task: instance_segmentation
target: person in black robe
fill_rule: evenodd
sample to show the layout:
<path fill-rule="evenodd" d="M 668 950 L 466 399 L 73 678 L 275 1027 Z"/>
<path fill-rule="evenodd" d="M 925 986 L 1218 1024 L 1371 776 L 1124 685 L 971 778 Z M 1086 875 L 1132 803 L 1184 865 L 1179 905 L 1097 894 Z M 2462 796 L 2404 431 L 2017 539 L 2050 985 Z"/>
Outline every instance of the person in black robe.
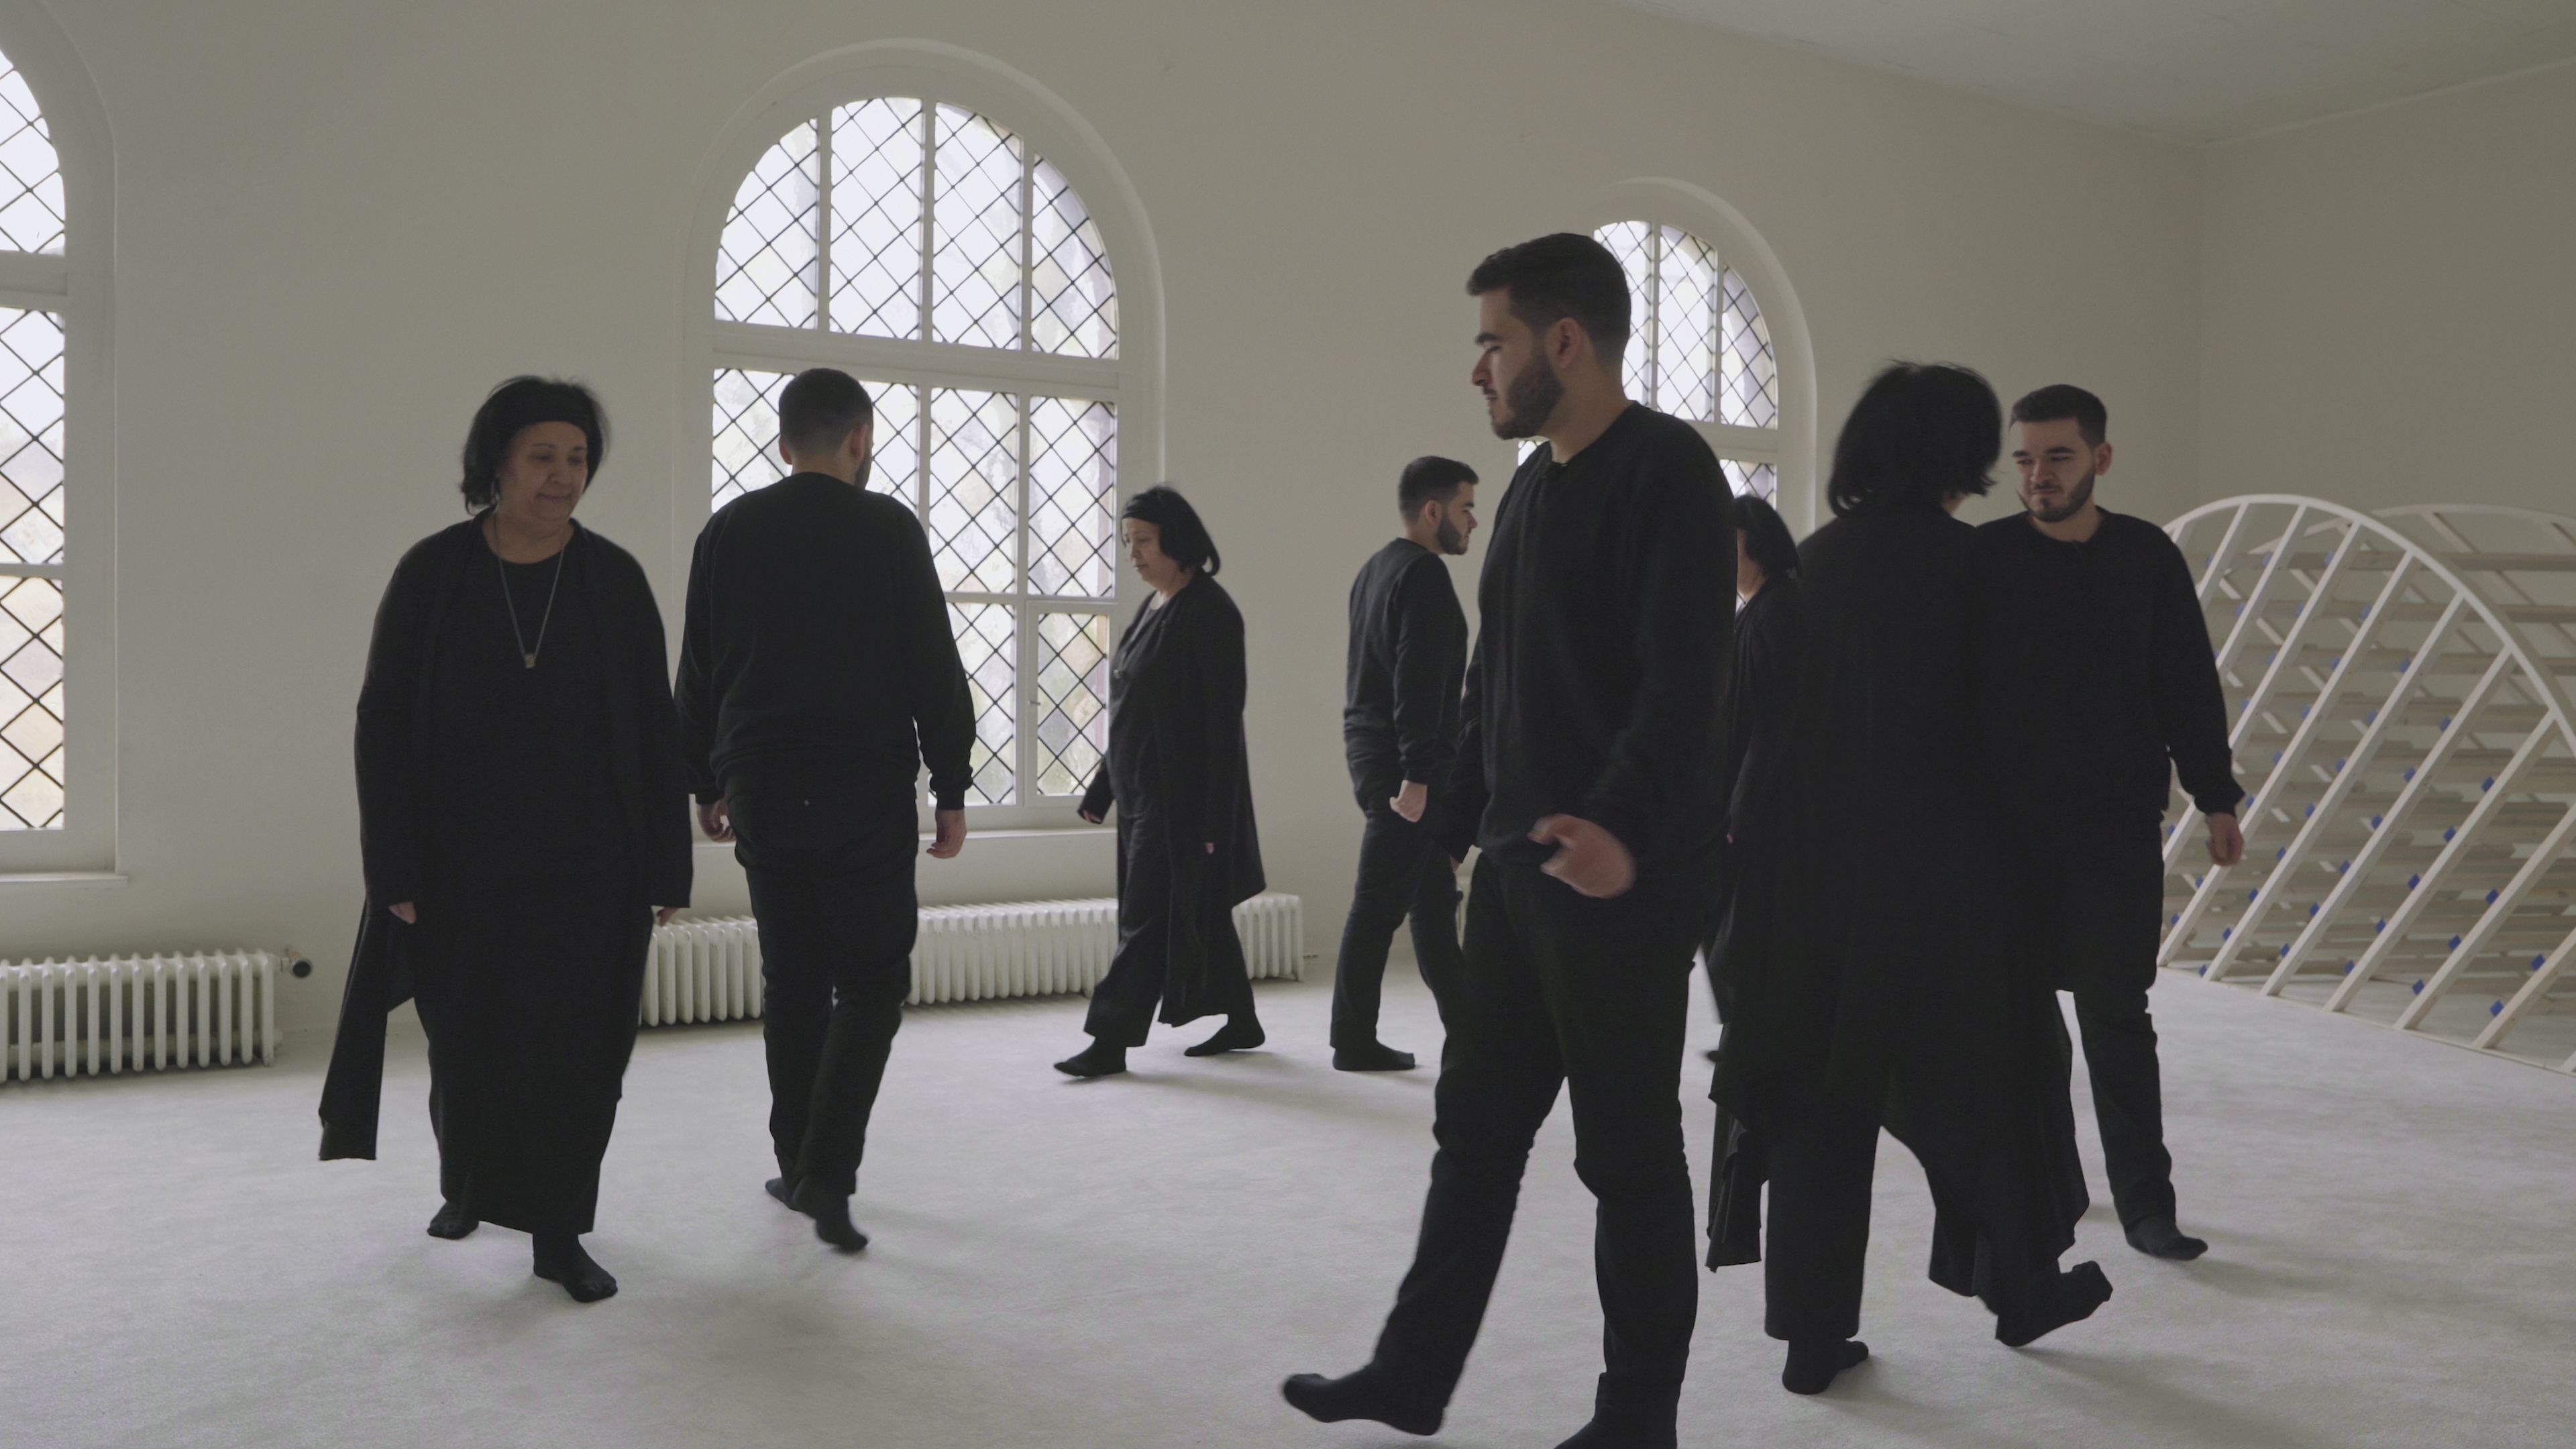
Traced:
<path fill-rule="evenodd" d="M 1346 1376 L 1292 1375 L 1281 1390 L 1290 1404 L 1319 1421 L 1367 1418 L 1416 1434 L 1436 1433 L 1478 1332 L 1504 1255 L 1530 1148 L 1562 1089 L 1571 1099 L 1578 1174 L 1596 1199 L 1595 1261 L 1605 1334 L 1593 1416 L 1565 1449 L 1671 1449 L 1697 1303 L 1691 1191 L 1682 1138 L 1679 1084 L 1694 950 L 1706 936 L 1721 804 L 1716 765 L 1731 611 L 1721 561 L 1735 554 L 1720 465 L 1695 427 L 1625 398 L 1619 360 L 1629 332 L 1629 293 L 1617 260 L 1593 238 L 1561 233 L 1508 248 L 1481 262 L 1467 285 L 1481 313 L 1475 379 L 1498 437 L 1544 437 L 1504 494 L 1479 586 L 1481 630 L 1468 672 L 1455 806 L 1443 817 L 1452 854 L 1478 848 L 1466 914 L 1464 986 L 1451 1016 L 1435 1098 L 1435 1151 L 1417 1248 L 1369 1362 Z"/>
<path fill-rule="evenodd" d="M 1092 824 L 1117 811 L 1118 942 L 1110 967 L 1094 989 L 1085 1025 L 1093 1044 L 1054 1066 L 1071 1077 L 1089 1079 L 1125 1072 L 1127 1049 L 1144 1044 L 1154 1019 L 1176 1026 L 1219 1013 L 1228 1020 L 1214 1035 L 1185 1049 L 1193 1057 L 1250 1049 L 1264 1042 L 1232 908 L 1266 889 L 1252 807 L 1243 720 L 1247 683 L 1243 617 L 1216 578 L 1222 558 L 1194 509 L 1176 489 L 1157 484 L 1127 501 L 1121 531 L 1133 567 L 1153 592 L 1125 631 L 1111 661 L 1109 748 L 1078 810 Z"/>
<path fill-rule="evenodd" d="M 2197 1259 L 2208 1245 L 2178 1229 L 2171 1157 L 2163 1140 L 2157 1040 L 2146 996 L 2155 979 L 2165 876 L 2162 822 L 2174 776 L 2205 819 L 2209 860 L 2232 866 L 2242 855 L 2227 708 L 2190 566 L 2173 540 L 2151 522 L 2101 509 L 2093 483 L 2113 462 L 2103 402 L 2083 389 L 2058 384 L 2024 396 L 2012 411 L 2025 514 L 1988 523 L 1978 533 L 1986 615 L 1982 638 L 1989 679 L 1987 735 L 2038 894 L 2050 984 L 2073 995 L 2114 1204 L 2130 1245 L 2157 1258 Z"/>
<path fill-rule="evenodd" d="M 1348 768 L 1365 822 L 1354 889 L 1336 967 L 1330 1034 L 1335 1068 L 1352 1071 L 1406 1070 L 1416 1065 L 1413 1054 L 1383 1045 L 1377 1033 L 1383 977 L 1395 927 L 1409 915 L 1418 968 L 1445 1020 L 1463 969 L 1458 936 L 1456 862 L 1438 840 L 1436 813 L 1453 767 L 1469 631 L 1442 556 L 1462 555 L 1475 526 L 1475 472 L 1456 460 L 1427 455 L 1408 464 L 1399 478 L 1398 500 L 1406 531 L 1369 558 L 1350 590 L 1344 735 Z"/>
<path fill-rule="evenodd" d="M 1722 980 L 1760 970 L 1757 957 L 1767 942 L 1781 856 L 1776 843 L 1788 835 L 1787 814 L 1795 807 L 1787 788 L 1806 653 L 1806 622 L 1797 582 L 1798 558 L 1794 539 L 1776 511 L 1759 496 L 1738 495 L 1729 506 L 1737 540 L 1736 586 L 1739 605 L 1733 628 L 1719 779 L 1727 788 L 1716 928 L 1703 953 L 1722 1023 L 1726 1017 Z M 1731 972 L 1718 963 L 1740 957 Z"/>
<path fill-rule="evenodd" d="M 780 1175 L 765 1184 L 770 1197 L 812 1217 L 819 1239 L 848 1253 L 868 1244 L 848 1214 L 871 1115 L 912 983 L 911 956 L 917 933 L 918 774 L 929 763 L 936 835 L 926 854 L 952 859 L 963 847 L 975 714 L 925 530 L 902 501 L 865 488 L 873 441 L 873 401 L 853 377 L 820 367 L 794 377 L 779 395 L 780 450 L 793 475 L 730 502 L 704 525 L 694 552 L 685 612 L 678 701 L 684 748 L 707 837 L 732 842 L 746 875 L 761 946 L 764 1045 L 772 1100 L 769 1129 Z"/>
<path fill-rule="evenodd" d="M 1721 1105 L 1709 1266 L 1766 1256 L 1766 1330 L 1791 1344 L 1783 1386 L 1816 1393 L 1867 1352 L 1856 1340 L 1875 1145 L 1883 1126 L 1921 1161 L 1937 1210 L 1930 1276 L 1955 1292 L 1980 1295 L 1997 1316 L 1996 1338 L 2016 1347 L 2091 1313 L 2111 1292 L 2097 1265 L 2057 1269 L 2087 1202 L 2075 1157 L 2063 1021 L 2034 966 L 1997 794 L 1977 732 L 1975 530 L 1950 515 L 1962 498 L 1983 492 L 2000 444 L 2001 407 L 1982 378 L 1962 368 L 1897 364 L 1880 373 L 1855 407 L 1837 445 L 1828 492 L 1837 517 L 1801 545 L 1799 574 L 1811 639 L 1788 790 L 1798 806 L 1781 841 L 1768 941 L 1719 962 L 1726 1026 L 1712 1091 Z M 1753 1194 L 1768 1175 L 1768 1245 L 1752 1237 Z"/>
<path fill-rule="evenodd" d="M 379 609 L 358 706 L 356 740 L 363 866 L 368 896 L 323 1099 L 323 1158 L 373 1157 L 387 1010 L 413 997 L 429 1040 L 432 1124 L 439 1146 L 443 1203 L 428 1231 L 459 1239 L 487 1220 L 534 1236 L 534 1271 L 585 1303 L 615 1294 L 617 1282 L 578 1241 L 593 1228 L 599 1177 L 636 1032 L 649 929 L 688 903 L 691 873 L 686 794 L 659 612 L 635 558 L 571 519 L 606 446 L 598 403 L 577 385 L 522 376 L 500 385 L 478 411 L 465 446 L 462 491 L 475 516 L 417 543 L 399 563 Z"/>

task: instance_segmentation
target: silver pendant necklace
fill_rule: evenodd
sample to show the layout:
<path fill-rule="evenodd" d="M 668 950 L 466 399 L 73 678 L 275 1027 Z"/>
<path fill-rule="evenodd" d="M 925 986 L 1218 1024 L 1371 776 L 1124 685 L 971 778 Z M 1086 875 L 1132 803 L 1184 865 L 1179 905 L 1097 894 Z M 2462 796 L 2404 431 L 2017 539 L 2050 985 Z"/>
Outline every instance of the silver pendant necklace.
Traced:
<path fill-rule="evenodd" d="M 523 667 L 532 670 L 536 666 L 545 633 L 549 625 L 565 557 L 571 542 L 567 540 L 565 547 L 556 553 L 557 567 L 550 583 L 546 609 L 541 621 L 535 646 L 530 646 L 523 634 L 515 609 L 515 601 L 509 586 L 505 563 L 496 551 L 494 555 L 500 575 L 502 591 L 512 626 L 514 639 L 523 661 Z"/>

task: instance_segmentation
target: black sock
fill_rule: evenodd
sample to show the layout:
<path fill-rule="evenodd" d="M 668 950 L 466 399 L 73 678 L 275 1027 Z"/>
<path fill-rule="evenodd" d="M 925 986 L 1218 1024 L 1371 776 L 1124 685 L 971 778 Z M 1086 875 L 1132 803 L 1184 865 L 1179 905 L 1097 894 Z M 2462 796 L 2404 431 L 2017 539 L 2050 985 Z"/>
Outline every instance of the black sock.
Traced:
<path fill-rule="evenodd" d="M 576 1302 L 591 1303 L 616 1295 L 618 1288 L 617 1281 L 582 1248 L 578 1235 L 567 1232 L 542 1232 L 533 1235 L 533 1272 L 536 1277 L 559 1283 Z"/>
<path fill-rule="evenodd" d="M 1810 1395 L 1823 1392 L 1840 1372 L 1867 1359 L 1867 1345 L 1857 1340 L 1819 1339 L 1815 1340 L 1791 1340 L 1782 1375 L 1782 1386 L 1795 1394 Z"/>
<path fill-rule="evenodd" d="M 1373 1363 L 1338 1379 L 1310 1373 L 1293 1375 L 1282 1384 L 1282 1395 L 1290 1404 L 1317 1421 L 1329 1423 L 1360 1419 L 1383 1423 L 1406 1433 L 1428 1436 L 1439 1431 L 1445 1408 Z"/>

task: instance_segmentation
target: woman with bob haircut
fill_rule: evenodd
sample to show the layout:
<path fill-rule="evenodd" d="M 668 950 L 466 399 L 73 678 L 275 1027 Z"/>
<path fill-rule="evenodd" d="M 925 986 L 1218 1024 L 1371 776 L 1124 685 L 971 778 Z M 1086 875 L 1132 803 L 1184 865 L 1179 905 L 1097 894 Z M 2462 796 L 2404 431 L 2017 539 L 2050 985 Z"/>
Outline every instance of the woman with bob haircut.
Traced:
<path fill-rule="evenodd" d="M 323 1102 L 323 1157 L 373 1157 L 386 1010 L 414 997 L 428 1038 L 443 1203 L 427 1231 L 456 1240 L 486 1221 L 532 1234 L 535 1272 L 586 1304 L 615 1294 L 618 1283 L 579 1243 L 593 1225 L 600 1172 L 635 1034 L 649 930 L 688 902 L 691 877 L 688 793 L 658 611 L 644 572 L 625 550 L 572 521 L 608 442 L 598 401 L 580 384 L 523 375 L 495 387 L 475 416 L 464 447 L 461 491 L 472 516 L 415 544 L 397 565 L 376 618 L 355 731 L 363 862 L 368 897 Z"/>
<path fill-rule="evenodd" d="M 1085 1026 L 1093 1044 L 1055 1067 L 1076 1079 L 1124 1073 L 1126 1049 L 1143 1044 L 1155 1015 L 1171 1026 L 1222 1013 L 1227 1025 L 1185 1053 L 1201 1057 L 1260 1046 L 1266 1038 L 1255 1014 L 1245 957 L 1232 921 L 1232 906 L 1266 889 L 1249 787 L 1243 719 L 1246 675 L 1243 617 L 1216 578 L 1222 560 L 1200 517 L 1178 490 L 1164 483 L 1132 496 L 1122 511 L 1122 537 L 1131 564 L 1152 592 L 1125 631 L 1111 662 L 1108 751 L 1079 808 L 1082 819 L 1097 823 L 1116 807 L 1119 940 L 1111 966 L 1093 994 Z"/>
<path fill-rule="evenodd" d="M 1836 447 L 1827 493 L 1836 517 L 1799 548 L 1797 570 L 1809 646 L 1775 866 L 1762 949 L 1729 951 L 1717 963 L 1727 1022 L 1713 1093 L 1721 1105 L 1710 1263 L 1764 1261 L 1768 1333 L 1789 1343 L 1783 1386 L 1815 1394 L 1868 1352 L 1856 1339 L 1876 1137 L 1884 1126 L 1921 1160 L 1937 1209 L 1931 1277 L 1954 1292 L 1979 1295 L 1996 1315 L 1996 1338 L 2017 1347 L 2093 1312 L 2111 1293 L 2098 1265 L 2057 1269 L 2086 1204 L 2068 1095 L 2068 1043 L 2055 1002 L 2036 972 L 2014 895 L 2014 866 L 1978 738 L 1973 659 L 1972 527 L 1951 515 L 1964 498 L 1985 493 L 2002 436 L 2002 407 L 1982 376 L 1959 366 L 1897 363 L 1880 372 L 1855 406 Z M 1762 1244 L 1754 1196 L 1767 1176 L 1769 1244 Z"/>

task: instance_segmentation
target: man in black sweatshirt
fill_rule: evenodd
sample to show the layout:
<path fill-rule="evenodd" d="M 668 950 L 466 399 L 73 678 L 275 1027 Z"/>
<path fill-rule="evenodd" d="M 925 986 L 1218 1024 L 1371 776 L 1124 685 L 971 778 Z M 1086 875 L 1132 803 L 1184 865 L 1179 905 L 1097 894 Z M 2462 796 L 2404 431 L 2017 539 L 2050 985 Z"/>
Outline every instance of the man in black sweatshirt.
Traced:
<path fill-rule="evenodd" d="M 1461 461 L 1427 455 L 1408 464 L 1399 477 L 1398 502 L 1406 533 L 1369 558 L 1350 591 L 1344 732 L 1348 766 L 1365 823 L 1356 881 L 1336 969 L 1331 1035 L 1335 1068 L 1353 1071 L 1407 1070 L 1415 1065 L 1413 1054 L 1386 1047 L 1377 1038 L 1381 985 L 1393 931 L 1409 912 L 1417 965 L 1445 1021 L 1463 969 L 1457 932 L 1455 861 L 1437 839 L 1435 815 L 1453 767 L 1469 632 L 1442 556 L 1463 554 L 1475 526 L 1476 473 Z"/>
<path fill-rule="evenodd" d="M 1629 329 L 1629 293 L 1616 259 L 1592 238 L 1560 233 L 1494 253 L 1469 279 L 1480 310 L 1476 382 L 1498 437 L 1546 439 L 1518 470 L 1502 502 L 1479 584 L 1481 627 L 1467 679 L 1456 795 L 1442 816 L 1453 854 L 1478 845 L 1464 940 L 1465 973 L 1434 1098 L 1436 1151 L 1416 1254 L 1369 1364 L 1339 1379 L 1299 1374 L 1283 1386 L 1290 1403 L 1321 1421 L 1366 1417 L 1419 1435 L 1436 1431 L 1480 1324 L 1504 1251 L 1529 1148 L 1562 1087 L 1570 1089 L 1579 1175 L 1597 1199 L 1594 1256 L 1607 1333 L 1593 1419 L 1560 1449 L 1670 1449 L 1696 1305 L 1696 1234 L 1677 1089 L 1694 948 L 1705 928 L 1722 804 L 1715 765 L 1731 623 L 1734 541 L 1718 462 L 1692 425 L 1626 400 L 1619 368 Z"/>
<path fill-rule="evenodd" d="M 2163 1142 L 2159 1068 L 2147 994 L 2155 979 L 2164 877 L 2162 821 L 2173 776 L 2206 819 L 2208 859 L 2233 865 L 2244 848 L 2235 812 L 2244 793 L 2232 774 L 2227 711 L 2191 569 L 2175 543 L 2152 522 L 2103 510 L 2093 499 L 2095 479 L 2112 465 L 2104 404 L 2084 389 L 2058 384 L 2024 396 L 2011 411 L 2026 514 L 1985 524 L 1979 532 L 1989 745 L 1996 750 L 2039 895 L 2046 969 L 2074 997 L 2115 1206 L 2130 1244 L 2158 1258 L 2192 1259 L 2208 1245 L 2178 1230 L 2170 1156 Z"/>
<path fill-rule="evenodd" d="M 765 1044 L 773 1104 L 770 1127 L 781 1176 L 766 1184 L 772 1196 L 815 1219 L 818 1237 L 848 1252 L 867 1243 L 847 1212 L 872 1108 L 909 988 L 916 919 L 917 774 L 926 759 L 936 806 L 933 858 L 952 858 L 962 846 L 974 712 L 926 536 L 904 503 L 864 488 L 871 458 L 873 405 L 862 385 L 838 370 L 816 368 L 795 376 L 780 395 L 780 450 L 793 475 L 729 503 L 708 521 L 695 547 L 686 605 L 677 695 L 684 749 L 694 772 L 701 826 L 712 840 L 733 842 L 747 877 L 763 955 Z"/>

